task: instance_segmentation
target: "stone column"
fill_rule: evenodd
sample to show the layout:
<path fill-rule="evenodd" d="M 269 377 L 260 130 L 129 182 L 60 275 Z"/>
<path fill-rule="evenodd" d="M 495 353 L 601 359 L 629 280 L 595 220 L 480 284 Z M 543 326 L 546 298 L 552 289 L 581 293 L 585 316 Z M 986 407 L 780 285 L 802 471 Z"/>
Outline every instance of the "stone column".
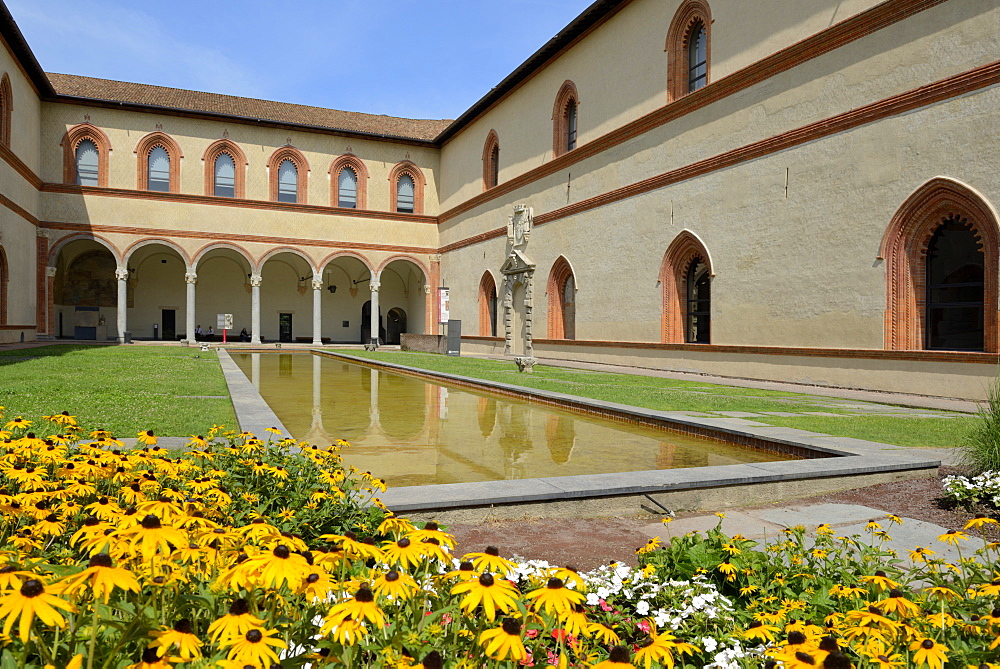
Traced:
<path fill-rule="evenodd" d="M 127 282 L 129 275 L 128 269 L 124 268 L 120 268 L 115 270 L 115 276 L 117 280 L 117 340 L 119 344 L 125 343 L 125 333 L 127 329 Z"/>
<path fill-rule="evenodd" d="M 376 281 L 370 281 L 371 299 L 370 324 L 370 342 L 365 342 L 367 348 L 368 344 L 373 349 L 377 348 L 379 335 L 379 293 L 380 283 Z"/>
<path fill-rule="evenodd" d="M 317 346 L 322 346 L 321 329 L 322 316 L 321 307 L 322 293 L 323 283 L 321 275 L 314 275 L 312 280 L 313 298 L 313 338 L 312 345 Z"/>
<path fill-rule="evenodd" d="M 315 354 L 312 358 L 312 392 L 313 398 L 311 431 L 317 434 L 323 433 L 322 396 L 322 357 Z"/>
<path fill-rule="evenodd" d="M 260 392 L 260 377 L 261 373 L 260 368 L 260 353 L 251 353 L 251 381 L 257 391 Z"/>
<path fill-rule="evenodd" d="M 195 337 L 196 315 L 195 311 L 196 299 L 196 286 L 197 274 L 193 272 L 185 273 L 186 291 L 185 339 L 190 344 L 196 341 Z"/>
<path fill-rule="evenodd" d="M 379 396 L 379 370 L 375 369 L 370 369 L 370 407 L 369 411 L 371 427 L 380 427 Z"/>
<path fill-rule="evenodd" d="M 47 266 L 45 269 L 45 293 L 44 297 L 45 301 L 43 325 L 45 329 L 47 337 L 54 339 L 57 333 L 55 329 L 56 317 L 54 299 L 54 284 L 57 268 L 53 266 Z"/>
<path fill-rule="evenodd" d="M 262 277 L 260 274 L 252 274 L 250 278 L 252 297 L 252 318 L 251 322 L 252 336 L 251 343 L 256 344 L 261 344 L 260 321 L 260 288 Z"/>

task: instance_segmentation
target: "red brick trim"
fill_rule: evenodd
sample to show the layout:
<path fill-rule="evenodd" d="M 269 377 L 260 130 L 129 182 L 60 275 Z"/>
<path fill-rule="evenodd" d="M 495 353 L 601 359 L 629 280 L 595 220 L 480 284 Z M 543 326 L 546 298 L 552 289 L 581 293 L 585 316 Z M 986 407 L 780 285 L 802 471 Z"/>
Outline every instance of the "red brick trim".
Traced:
<path fill-rule="evenodd" d="M 203 155 L 202 159 L 204 166 L 204 195 L 214 197 L 214 172 L 215 162 L 219 155 L 226 153 L 233 159 L 235 166 L 235 199 L 245 199 L 245 192 L 246 170 L 248 163 L 246 156 L 237 144 L 227 139 L 219 139 L 208 146 Z"/>
<path fill-rule="evenodd" d="M 491 129 L 488 134 L 485 142 L 482 156 L 483 166 L 483 191 L 487 190 L 496 186 L 499 184 L 499 143 L 498 136 L 495 130 Z"/>
<path fill-rule="evenodd" d="M 706 0 L 685 0 L 678 9 L 672 20 L 667 34 L 665 50 L 667 54 L 667 103 L 688 95 L 688 73 L 690 66 L 689 39 L 693 29 L 698 23 L 704 26 L 706 38 L 707 83 L 711 81 L 711 27 L 712 21 L 710 8 Z"/>
<path fill-rule="evenodd" d="M 413 178 L 415 186 L 414 207 L 414 214 L 423 214 L 424 200 L 424 190 L 426 182 L 422 173 L 416 165 L 410 161 L 405 160 L 396 164 L 392 169 L 389 174 L 388 180 L 390 184 L 390 212 L 397 212 L 397 183 L 400 177 L 404 174 L 408 174 Z"/>
<path fill-rule="evenodd" d="M 577 139 L 576 146 L 579 147 L 581 143 L 579 139 L 580 118 L 579 114 L 580 100 L 578 92 L 574 82 L 567 80 L 562 85 L 557 93 L 553 107 L 552 119 L 553 123 L 553 158 L 569 153 L 566 147 L 566 140 L 568 125 L 567 107 L 571 101 L 575 103 L 577 111 Z"/>
<path fill-rule="evenodd" d="M 586 211 L 607 205 L 706 174 L 737 165 L 887 118 L 982 89 L 1000 83 L 1000 60 L 808 125 L 785 132 L 649 178 L 552 211 L 536 215 L 533 221 L 535 225 L 542 225 Z M 442 247 L 439 252 L 444 253 L 506 235 L 506 228 L 497 228 Z M 514 190 L 510 185 L 523 177 L 517 177 L 469 200 L 478 206 L 493 198 L 495 191 Z M 443 223 L 466 211 L 464 204 L 438 216 L 438 222 Z M 702 94 L 710 86 L 691 94 L 676 104 L 683 105 Z M 573 152 L 589 152 L 596 140 Z M 523 186 L 532 181 L 534 177 L 518 185 Z"/>
<path fill-rule="evenodd" d="M 191 265 L 197 273 L 197 267 L 208 253 L 217 249 L 228 249 L 240 255 L 248 264 L 249 273 L 254 273 L 256 266 L 256 262 L 252 253 L 241 245 L 232 242 L 227 239 L 226 241 L 218 241 L 205 244 L 192 254 L 192 261 Z"/>
<path fill-rule="evenodd" d="M 340 173 L 344 167 L 352 167 L 357 177 L 357 195 L 356 210 L 363 210 L 367 208 L 367 186 L 369 174 L 363 161 L 355 155 L 348 153 L 338 157 L 333 161 L 329 170 L 331 185 L 331 197 L 330 206 L 339 208 L 339 179 Z"/>
<path fill-rule="evenodd" d="M 0 157 L 6 162 L 19 174 L 35 188 L 40 189 L 43 183 L 42 179 L 35 174 L 19 157 L 15 155 L 9 147 L 0 143 Z"/>
<path fill-rule="evenodd" d="M 478 295 L 479 317 L 479 335 L 488 337 L 492 336 L 493 329 L 490 321 L 489 304 L 489 300 L 491 293 L 497 299 L 497 289 L 495 280 L 491 272 L 487 270 L 484 273 L 480 281 Z"/>
<path fill-rule="evenodd" d="M 0 330 L 32 330 L 36 329 L 36 325 L 33 324 L 29 325 L 0 325 Z"/>
<path fill-rule="evenodd" d="M 159 145 L 167 151 L 170 161 L 169 186 L 169 192 L 176 193 L 180 191 L 180 162 L 183 157 L 179 144 L 170 136 L 160 131 L 156 131 L 148 134 L 139 140 L 134 151 L 137 157 L 137 189 L 142 190 L 148 190 L 148 160 L 151 152 Z"/>
<path fill-rule="evenodd" d="M 677 101 L 670 103 L 588 142 L 571 152 L 509 179 L 493 189 L 475 196 L 440 214 L 440 221 L 444 222 L 540 179 L 566 169 L 572 165 L 730 96 L 740 92 L 811 60 L 945 2 L 947 0 L 896 0 L 881 3 L 720 79 Z M 885 99 L 874 105 L 885 104 Z M 976 72 L 984 68 L 978 68 L 969 72 Z"/>
<path fill-rule="evenodd" d="M 41 325 L 41 332 L 48 332 L 46 327 L 48 298 L 46 269 L 48 265 L 49 249 L 49 240 L 47 236 L 36 236 L 36 254 L 35 258 L 36 272 L 36 292 L 35 296 L 36 310 L 36 324 Z"/>
<path fill-rule="evenodd" d="M 5 71 L 0 79 L 0 144 L 9 148 L 11 139 L 11 129 L 13 105 L 13 94 L 9 76 Z"/>
<path fill-rule="evenodd" d="M 186 250 L 169 239 L 162 237 L 147 237 L 136 241 L 127 246 L 122 254 L 123 264 L 127 265 L 132 254 L 145 246 L 158 245 L 166 247 L 176 252 L 185 264 L 186 269 L 191 267 L 191 259 Z"/>
<path fill-rule="evenodd" d="M 984 197 L 971 188 L 955 180 L 944 177 L 935 177 L 918 188 L 897 211 L 886 230 L 879 251 L 879 257 L 886 260 L 885 348 L 891 350 L 919 350 L 925 348 L 926 291 L 925 261 L 928 245 L 936 229 L 946 218 L 955 217 L 968 220 L 979 239 L 985 262 L 985 352 L 998 353 L 998 268 L 1000 264 L 1000 222 L 995 211 Z"/>
<path fill-rule="evenodd" d="M 277 255 L 285 253 L 295 255 L 305 261 L 308 267 L 310 275 L 309 278 L 317 273 L 317 269 L 314 265 L 313 259 L 302 250 L 287 245 L 283 245 L 267 250 L 261 258 L 257 261 L 256 268 L 257 273 L 261 273 L 266 262 Z"/>
<path fill-rule="evenodd" d="M 222 239 L 240 241 L 246 243 L 287 244 L 328 248 L 353 249 L 399 253 L 432 254 L 438 252 L 435 248 L 380 244 L 318 239 L 280 237 L 219 232 L 209 232 L 129 226 L 114 226 L 95 224 L 68 223 L 44 221 L 40 226 L 46 229 L 76 231 L 88 234 L 95 232 L 138 235 L 143 237 L 152 236 L 164 236 L 172 238 L 221 240 Z"/>
<path fill-rule="evenodd" d="M 9 269 L 6 254 L 4 247 L 0 244 L 0 326 L 6 325 L 8 318 L 8 298 L 9 276 Z"/>
<path fill-rule="evenodd" d="M 99 154 L 98 175 L 98 187 L 108 187 L 108 166 L 109 156 L 112 149 L 110 142 L 105 133 L 95 126 L 89 123 L 84 123 L 71 127 L 65 134 L 61 143 L 63 150 L 63 183 L 74 186 L 76 182 L 76 149 L 82 141 L 89 139 L 94 142 Z"/>
<path fill-rule="evenodd" d="M 106 238 L 94 232 L 94 226 L 87 225 L 83 227 L 84 231 L 69 235 L 56 240 L 54 244 L 47 244 L 48 251 L 47 256 L 40 266 L 43 271 L 46 266 L 55 266 L 59 254 L 65 246 L 76 241 L 92 241 L 106 248 L 111 254 L 117 266 L 123 266 L 123 256 L 117 245 Z"/>
<path fill-rule="evenodd" d="M 362 254 L 356 252 L 344 250 L 338 250 L 327 255 L 318 265 L 320 272 L 324 272 L 329 264 L 338 258 L 343 257 L 351 257 L 360 261 L 368 270 L 371 276 L 374 276 L 374 267 L 370 260 Z"/>
<path fill-rule="evenodd" d="M 365 210 L 334 208 L 323 205 L 308 205 L 272 202 L 265 200 L 251 200 L 222 197 L 176 193 L 177 194 L 126 189 L 116 189 L 45 183 L 41 187 L 42 192 L 79 195 L 113 197 L 170 202 L 179 202 L 240 208 L 319 214 L 331 216 L 342 216 L 425 224 L 437 224 L 437 218 L 432 216 Z"/>
<path fill-rule="evenodd" d="M 391 263 L 395 261 L 401 260 L 409 262 L 416 266 L 423 274 L 426 284 L 430 286 L 431 271 L 426 265 L 419 260 L 407 254 L 396 254 L 383 260 L 377 269 L 376 275 L 381 276 L 382 271 Z"/>
<path fill-rule="evenodd" d="M 997 365 L 997 354 L 972 352 L 925 351 L 887 351 L 879 349 L 838 349 L 795 347 L 775 347 L 740 345 L 688 344 L 594 340 L 565 340 L 533 339 L 533 343 L 541 345 L 652 350 L 724 354 L 795 356 L 815 358 L 860 359 L 887 361 L 959 363 Z"/>
<path fill-rule="evenodd" d="M 296 166 L 297 175 L 296 203 L 303 204 L 308 203 L 308 179 L 310 168 L 307 160 L 302 152 L 291 146 L 285 146 L 277 149 L 271 156 L 268 163 L 269 175 L 269 200 L 278 202 L 278 172 L 281 164 L 285 159 L 289 160 Z"/>
<path fill-rule="evenodd" d="M 565 306 L 562 300 L 563 289 L 568 279 L 574 276 L 571 266 L 564 256 L 559 256 L 554 263 L 550 272 L 546 289 L 548 301 L 547 334 L 549 339 L 565 339 L 564 323 L 565 319 Z"/>
<path fill-rule="evenodd" d="M 37 226 L 39 222 L 37 218 L 5 195 L 0 192 L 0 204 L 33 225 Z"/>
<path fill-rule="evenodd" d="M 685 344 L 685 322 L 687 299 L 686 273 L 695 258 L 702 258 L 708 266 L 709 275 L 714 276 L 710 255 L 701 240 L 694 233 L 683 229 L 672 241 L 664 255 L 659 275 L 662 293 L 661 342 L 673 344 Z"/>

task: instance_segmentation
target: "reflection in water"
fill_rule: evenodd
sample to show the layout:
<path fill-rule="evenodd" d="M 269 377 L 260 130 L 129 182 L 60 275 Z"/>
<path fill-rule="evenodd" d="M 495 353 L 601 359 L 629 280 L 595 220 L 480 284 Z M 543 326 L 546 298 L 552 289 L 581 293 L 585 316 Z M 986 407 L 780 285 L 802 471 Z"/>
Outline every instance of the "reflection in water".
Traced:
<path fill-rule="evenodd" d="M 787 459 L 773 454 L 743 449 L 714 440 L 692 437 L 647 427 L 614 422 L 517 401 L 468 392 L 310 354 L 233 354 L 233 358 L 250 377 L 270 406 L 294 437 L 325 445 L 341 437 L 352 444 L 343 451 L 346 463 L 375 473 L 395 486 L 529 478 L 730 464 Z"/>

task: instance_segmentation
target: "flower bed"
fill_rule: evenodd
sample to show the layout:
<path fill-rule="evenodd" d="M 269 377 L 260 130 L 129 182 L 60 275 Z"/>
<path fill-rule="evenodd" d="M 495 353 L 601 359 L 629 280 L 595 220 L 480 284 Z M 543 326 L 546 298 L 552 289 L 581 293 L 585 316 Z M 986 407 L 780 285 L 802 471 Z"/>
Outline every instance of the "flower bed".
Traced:
<path fill-rule="evenodd" d="M 964 531 L 940 538 L 961 547 L 964 558 L 952 566 L 936 559 L 929 547 L 909 553 L 916 566 L 909 571 L 879 542 L 895 517 L 869 524 L 870 540 L 836 537 L 822 528 L 814 542 L 792 529 L 780 543 L 764 546 L 719 532 L 652 541 L 640 551 L 640 569 L 615 564 L 585 574 L 540 562 L 510 561 L 491 549 L 454 558 L 452 537 L 432 523 L 420 528 L 383 510 L 375 495 L 385 487 L 375 476 L 343 467 L 340 443 L 326 449 L 214 428 L 179 454 L 156 447 L 152 433 L 139 433 L 141 447 L 130 449 L 100 429 L 83 434 L 72 415 L 56 414 L 37 421 L 10 419 L 0 433 L 0 505 L 3 539 L 0 573 L 1 667 L 112 668 L 315 666 L 460 667 L 502 666 L 611 667 L 749 667 L 777 661 L 788 667 L 987 665 L 1000 655 L 1000 573 L 995 572 L 998 546 L 967 535 L 992 519 L 974 519 Z"/>

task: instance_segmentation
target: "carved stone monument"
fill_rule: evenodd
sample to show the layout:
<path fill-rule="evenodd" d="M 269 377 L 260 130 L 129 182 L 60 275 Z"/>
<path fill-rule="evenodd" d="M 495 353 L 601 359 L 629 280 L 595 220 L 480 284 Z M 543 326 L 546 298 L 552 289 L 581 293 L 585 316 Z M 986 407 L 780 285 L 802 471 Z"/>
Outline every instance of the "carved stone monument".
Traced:
<path fill-rule="evenodd" d="M 530 236 L 533 219 L 533 209 L 526 205 L 520 204 L 514 206 L 513 215 L 509 217 L 507 227 L 507 256 L 500 270 L 504 277 L 503 317 L 505 337 L 505 355 L 514 355 L 520 371 L 531 372 L 534 364 L 532 343 L 533 279 L 535 265 L 524 252 Z"/>

